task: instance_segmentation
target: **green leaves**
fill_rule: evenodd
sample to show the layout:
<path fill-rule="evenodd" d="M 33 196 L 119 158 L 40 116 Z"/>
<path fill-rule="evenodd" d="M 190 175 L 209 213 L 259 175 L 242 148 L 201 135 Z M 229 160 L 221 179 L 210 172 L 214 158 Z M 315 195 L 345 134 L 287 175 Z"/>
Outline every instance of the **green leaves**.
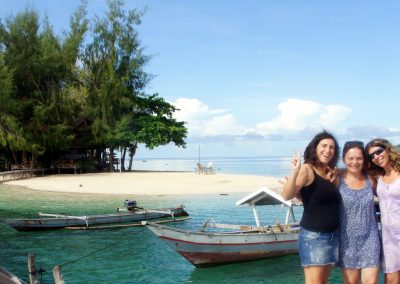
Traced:
<path fill-rule="evenodd" d="M 167 102 L 157 94 L 147 95 L 145 89 L 153 76 L 144 70 L 145 66 L 152 57 L 144 54 L 136 27 L 141 24 L 144 11 L 135 10 L 127 11 L 123 8 L 123 0 L 108 1 L 109 8 L 104 17 L 96 16 L 90 23 L 86 16 L 86 1 L 82 4 L 70 18 L 70 30 L 60 37 L 55 34 L 53 28 L 46 18 L 41 23 L 36 11 L 28 9 L 12 18 L 7 19 L 4 25 L 0 25 L 0 147 L 12 152 L 15 161 L 31 157 L 45 157 L 42 159 L 58 159 L 55 156 L 68 150 L 73 143 L 78 143 L 82 149 L 97 149 L 98 154 L 107 148 L 111 149 L 122 147 L 131 149 L 131 155 L 136 149 L 138 143 L 142 143 L 150 149 L 173 142 L 178 146 L 184 147 L 187 130 L 184 122 L 177 121 L 172 117 L 177 108 Z M 75 121 L 88 121 L 87 125 L 77 133 L 75 127 Z M 91 37 L 84 39 L 87 31 L 91 31 Z M 80 134 L 79 142 L 74 135 Z"/>

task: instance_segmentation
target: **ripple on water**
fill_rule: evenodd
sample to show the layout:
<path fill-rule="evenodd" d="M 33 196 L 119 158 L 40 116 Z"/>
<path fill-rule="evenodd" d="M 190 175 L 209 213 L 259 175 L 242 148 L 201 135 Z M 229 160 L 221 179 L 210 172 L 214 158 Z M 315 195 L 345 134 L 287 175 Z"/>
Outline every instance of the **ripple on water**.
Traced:
<path fill-rule="evenodd" d="M 27 281 L 27 255 L 31 252 L 35 253 L 37 265 L 49 271 L 44 274 L 44 279 L 52 280 L 51 267 L 60 264 L 66 283 L 234 283 L 289 283 L 302 282 L 302 271 L 296 255 L 274 259 L 202 269 L 195 268 L 171 248 L 144 228 L 133 227 L 121 229 L 79 231 L 75 230 L 60 230 L 41 232 L 17 232 L 1 222 L 0 227 L 0 264 Z M 190 214 L 191 220 L 170 224 L 174 226 L 187 229 L 199 230 L 203 222 L 209 218 L 221 223 L 255 224 L 251 208 L 235 206 L 235 202 L 245 195 L 237 193 L 226 195 L 213 194 L 205 195 L 174 195 L 150 196 L 61 193 L 28 190 L 23 188 L 0 185 L 0 218 L 32 217 L 39 211 L 79 215 L 115 212 L 116 207 L 122 207 L 124 199 L 136 199 L 139 205 L 148 208 L 172 207 L 183 203 Z M 261 220 L 269 220 L 273 223 L 277 217 L 283 222 L 285 209 L 275 205 L 268 213 L 265 207 L 259 210 Z"/>

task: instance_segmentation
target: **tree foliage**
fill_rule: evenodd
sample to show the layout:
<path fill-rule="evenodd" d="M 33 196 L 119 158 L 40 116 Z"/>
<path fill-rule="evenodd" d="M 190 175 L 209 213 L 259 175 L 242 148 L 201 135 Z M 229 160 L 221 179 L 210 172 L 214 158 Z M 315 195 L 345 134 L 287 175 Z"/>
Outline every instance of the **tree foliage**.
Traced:
<path fill-rule="evenodd" d="M 89 122 L 85 130 L 79 134 L 79 142 L 81 147 L 91 152 L 98 161 L 107 158 L 104 151 L 109 150 L 112 164 L 113 151 L 117 148 L 122 149 L 124 154 L 129 150 L 132 159 L 139 142 L 151 149 L 171 142 L 185 148 L 186 128 L 183 123 L 175 120 L 172 115 L 177 109 L 156 94 L 148 95 L 144 92 L 152 76 L 144 71 L 144 67 L 150 61 L 150 56 L 145 55 L 137 31 L 137 26 L 141 24 L 144 11 L 133 10 L 124 11 L 122 0 L 108 1 L 108 11 L 104 17 L 97 16 L 90 22 L 86 17 L 86 2 L 82 4 L 70 18 L 70 30 L 61 37 L 57 36 L 47 18 L 41 22 L 38 13 L 34 10 L 26 10 L 0 24 L 0 146 L 17 164 L 27 159 L 49 165 L 76 142 L 77 134 L 75 130 L 76 122 L 83 119 Z"/>

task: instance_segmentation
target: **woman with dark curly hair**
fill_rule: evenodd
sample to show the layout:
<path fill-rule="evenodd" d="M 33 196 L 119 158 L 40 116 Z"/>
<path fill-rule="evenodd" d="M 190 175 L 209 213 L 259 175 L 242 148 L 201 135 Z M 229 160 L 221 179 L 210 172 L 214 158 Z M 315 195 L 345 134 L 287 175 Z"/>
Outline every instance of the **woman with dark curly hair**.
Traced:
<path fill-rule="evenodd" d="M 299 197 L 303 201 L 304 209 L 302 218 L 300 223 L 301 227 L 298 241 L 299 253 L 305 276 L 305 283 L 327 283 L 333 266 L 338 262 L 338 255 L 339 235 L 338 231 L 340 215 L 339 212 L 341 197 L 339 191 L 332 181 L 331 172 L 336 166 L 339 156 L 339 147 L 337 141 L 332 134 L 324 131 L 317 134 L 308 145 L 304 153 L 304 164 L 301 164 L 301 157 L 300 153 L 294 153 L 291 163 L 291 173 L 287 181 L 284 186 L 282 195 L 285 200 L 289 200 L 295 197 Z"/>
<path fill-rule="evenodd" d="M 372 140 L 366 145 L 365 150 L 368 157 L 368 173 L 378 178 L 377 187 L 377 192 L 381 215 L 383 254 L 383 260 L 382 267 L 385 274 L 385 283 L 400 283 L 400 151 L 396 148 L 386 139 L 377 138 Z"/>

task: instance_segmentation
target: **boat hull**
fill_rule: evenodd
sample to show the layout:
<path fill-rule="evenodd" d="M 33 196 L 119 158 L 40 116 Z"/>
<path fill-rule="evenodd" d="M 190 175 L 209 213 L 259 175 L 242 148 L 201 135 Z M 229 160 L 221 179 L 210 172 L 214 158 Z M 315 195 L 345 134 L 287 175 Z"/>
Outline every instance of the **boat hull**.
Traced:
<path fill-rule="evenodd" d="M 151 220 L 169 217 L 171 217 L 171 214 L 159 212 L 154 212 L 143 210 L 139 210 L 134 212 L 129 212 L 110 214 L 96 215 L 73 218 L 47 218 L 25 219 L 8 219 L 4 221 L 18 231 L 29 231 L 44 230 L 61 229 L 69 227 L 73 228 L 77 227 L 88 228 L 99 225 L 116 224 L 120 224 L 138 222 L 146 220 Z M 158 211 L 172 211 L 174 217 L 188 216 L 188 213 L 181 207 L 176 208 L 162 209 Z"/>
<path fill-rule="evenodd" d="M 231 263 L 241 262 L 269 258 L 297 253 L 297 243 L 298 235 L 297 231 L 290 233 L 254 232 L 220 233 L 192 232 L 151 223 L 149 223 L 145 226 L 166 242 L 191 263 L 197 267 L 205 267 Z"/>

